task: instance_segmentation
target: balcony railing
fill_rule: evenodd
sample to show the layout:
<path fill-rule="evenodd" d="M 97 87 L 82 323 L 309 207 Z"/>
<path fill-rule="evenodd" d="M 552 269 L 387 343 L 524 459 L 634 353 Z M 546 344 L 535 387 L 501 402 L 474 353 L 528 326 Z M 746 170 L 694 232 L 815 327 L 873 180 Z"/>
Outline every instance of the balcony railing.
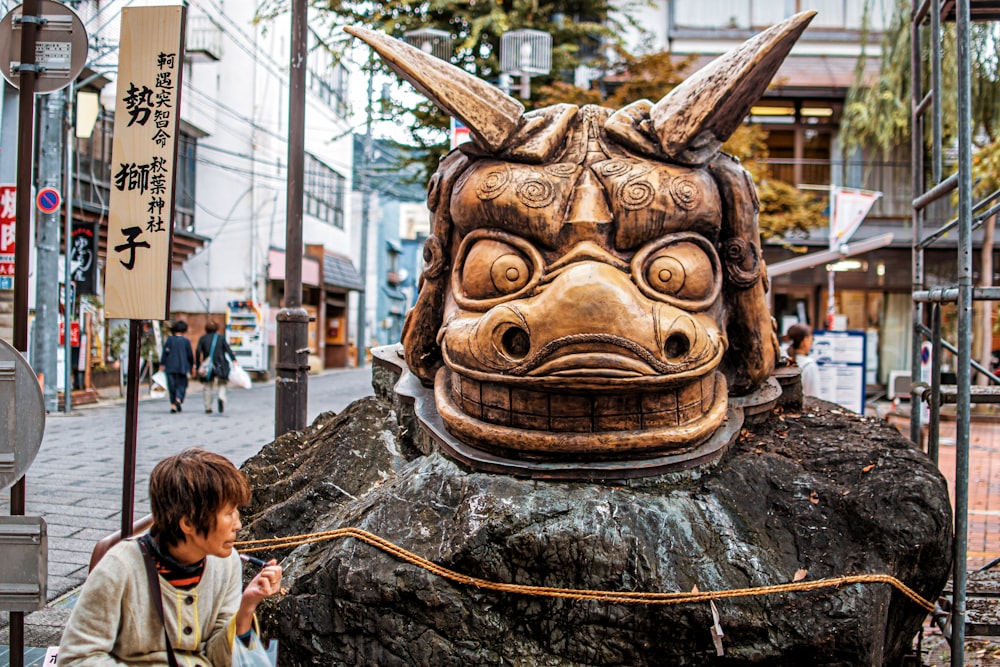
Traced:
<path fill-rule="evenodd" d="M 187 20 L 187 31 L 186 54 L 191 61 L 218 61 L 222 55 L 222 30 L 207 16 L 190 16 Z"/>
<path fill-rule="evenodd" d="M 867 217 L 873 218 L 909 220 L 911 216 L 912 168 L 910 162 L 874 162 L 841 164 L 823 160 L 770 159 L 767 163 L 773 177 L 797 186 L 830 186 L 834 167 L 848 174 L 839 180 L 842 186 L 883 192 L 882 196 Z M 826 199 L 827 195 L 821 194 L 822 199 Z"/>

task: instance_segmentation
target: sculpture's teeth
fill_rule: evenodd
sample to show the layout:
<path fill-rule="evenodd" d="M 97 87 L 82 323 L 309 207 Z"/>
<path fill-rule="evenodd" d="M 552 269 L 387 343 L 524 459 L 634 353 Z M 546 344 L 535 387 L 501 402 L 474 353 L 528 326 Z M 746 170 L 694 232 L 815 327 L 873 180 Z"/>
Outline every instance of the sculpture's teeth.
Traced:
<path fill-rule="evenodd" d="M 451 384 L 452 397 L 456 405 L 475 419 L 490 423 L 526 429 L 559 432 L 598 432 L 688 425 L 702 419 L 715 403 L 716 397 L 715 375 L 711 373 L 683 385 L 654 391 L 620 393 L 606 392 L 583 395 L 576 395 L 519 388 L 502 383 L 482 382 L 453 373 Z"/>

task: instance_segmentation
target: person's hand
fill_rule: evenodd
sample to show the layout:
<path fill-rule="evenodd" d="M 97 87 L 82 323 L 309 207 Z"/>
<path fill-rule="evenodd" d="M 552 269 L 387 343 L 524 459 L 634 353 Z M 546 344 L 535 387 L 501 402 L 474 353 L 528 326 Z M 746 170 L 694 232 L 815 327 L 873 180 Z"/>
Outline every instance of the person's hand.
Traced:
<path fill-rule="evenodd" d="M 282 567 L 272 558 L 265 567 L 252 579 L 243 592 L 239 610 L 236 616 L 236 634 L 244 634 L 250 630 L 254 613 L 261 600 L 281 592 Z"/>

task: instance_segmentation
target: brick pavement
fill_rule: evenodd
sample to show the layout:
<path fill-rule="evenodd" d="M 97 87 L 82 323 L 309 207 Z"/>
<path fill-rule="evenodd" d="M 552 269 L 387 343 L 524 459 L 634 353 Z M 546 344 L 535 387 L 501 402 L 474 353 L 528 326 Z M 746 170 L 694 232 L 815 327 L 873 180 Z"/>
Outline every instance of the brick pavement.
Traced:
<path fill-rule="evenodd" d="M 988 414 L 974 414 L 970 428 L 967 568 L 972 569 L 978 568 L 996 558 L 1000 558 L 1000 417 Z M 941 423 L 938 467 L 947 480 L 953 509 L 955 493 L 956 421 L 945 413 Z M 909 438 L 909 418 L 904 416 L 889 415 L 887 419 Z"/>

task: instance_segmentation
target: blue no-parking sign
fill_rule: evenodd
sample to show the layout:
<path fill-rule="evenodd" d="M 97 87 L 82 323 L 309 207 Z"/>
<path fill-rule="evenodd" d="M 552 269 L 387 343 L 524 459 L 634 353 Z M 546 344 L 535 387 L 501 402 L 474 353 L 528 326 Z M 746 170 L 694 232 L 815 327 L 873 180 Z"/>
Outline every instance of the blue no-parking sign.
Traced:
<path fill-rule="evenodd" d="M 47 214 L 55 213 L 59 208 L 61 203 L 61 197 L 59 192 L 55 188 L 47 187 L 40 190 L 36 197 L 36 204 L 39 210 Z"/>

